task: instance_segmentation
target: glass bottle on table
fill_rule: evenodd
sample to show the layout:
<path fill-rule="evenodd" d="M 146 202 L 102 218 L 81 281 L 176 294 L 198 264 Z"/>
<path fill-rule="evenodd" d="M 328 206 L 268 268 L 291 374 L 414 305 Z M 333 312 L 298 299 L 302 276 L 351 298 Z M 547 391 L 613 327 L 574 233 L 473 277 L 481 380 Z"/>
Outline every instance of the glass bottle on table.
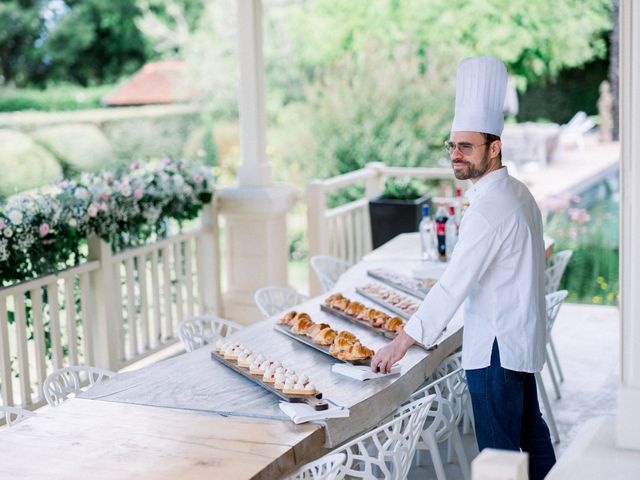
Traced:
<path fill-rule="evenodd" d="M 419 225 L 419 232 L 421 244 L 421 252 L 423 260 L 436 260 L 437 258 L 435 227 L 433 220 L 431 219 L 429 205 L 423 205 L 422 210 L 423 217 Z"/>
<path fill-rule="evenodd" d="M 447 259 L 450 259 L 454 248 L 457 242 L 458 236 L 458 225 L 456 221 L 456 216 L 455 209 L 454 205 L 449 205 L 449 215 L 448 219 L 446 223 L 446 232 L 445 236 L 446 242 L 446 255 Z"/>
<path fill-rule="evenodd" d="M 437 210 L 435 218 L 436 229 L 438 258 L 442 261 L 446 261 L 447 257 L 446 242 L 446 225 L 448 218 L 447 213 L 443 205 L 440 205 Z"/>

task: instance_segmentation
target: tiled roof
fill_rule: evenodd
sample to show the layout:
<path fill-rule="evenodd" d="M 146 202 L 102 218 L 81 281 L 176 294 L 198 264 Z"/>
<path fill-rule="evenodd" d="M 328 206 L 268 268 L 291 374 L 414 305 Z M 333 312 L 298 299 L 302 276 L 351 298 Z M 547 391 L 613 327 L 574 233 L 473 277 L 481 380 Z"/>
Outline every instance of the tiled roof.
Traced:
<path fill-rule="evenodd" d="M 180 103 L 188 101 L 194 97 L 194 92 L 187 85 L 185 79 L 185 63 L 178 60 L 166 60 L 146 63 L 137 73 L 125 81 L 103 99 L 104 104 L 108 106 L 115 106 L 161 104 Z"/>

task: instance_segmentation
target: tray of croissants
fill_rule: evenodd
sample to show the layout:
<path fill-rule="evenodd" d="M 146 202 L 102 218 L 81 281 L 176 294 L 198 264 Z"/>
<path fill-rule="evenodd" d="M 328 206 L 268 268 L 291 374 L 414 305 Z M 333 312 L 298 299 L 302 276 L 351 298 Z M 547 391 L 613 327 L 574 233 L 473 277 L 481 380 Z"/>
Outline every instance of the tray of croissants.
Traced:
<path fill-rule="evenodd" d="M 399 316 L 392 316 L 374 308 L 369 308 L 361 303 L 351 300 L 345 297 L 340 293 L 336 293 L 326 298 L 323 304 L 321 304 L 321 310 L 343 319 L 362 326 L 374 332 L 387 338 L 392 339 L 404 328 L 404 322 Z"/>
<path fill-rule="evenodd" d="M 278 331 L 311 347 L 342 361 L 357 365 L 370 365 L 370 361 L 375 352 L 361 343 L 359 339 L 352 333 L 345 330 L 336 332 L 328 323 L 315 323 L 307 313 L 292 311 L 285 314 L 274 327 Z"/>
<path fill-rule="evenodd" d="M 267 358 L 259 352 L 254 352 L 243 344 L 236 342 L 227 342 L 223 339 L 219 339 L 215 346 L 215 350 L 211 352 L 212 359 L 216 360 L 269 391 L 273 393 L 283 400 L 292 403 L 307 403 L 316 410 L 328 410 L 328 403 L 322 399 L 322 395 L 307 375 L 298 373 L 291 368 L 284 366 L 281 361 Z"/>

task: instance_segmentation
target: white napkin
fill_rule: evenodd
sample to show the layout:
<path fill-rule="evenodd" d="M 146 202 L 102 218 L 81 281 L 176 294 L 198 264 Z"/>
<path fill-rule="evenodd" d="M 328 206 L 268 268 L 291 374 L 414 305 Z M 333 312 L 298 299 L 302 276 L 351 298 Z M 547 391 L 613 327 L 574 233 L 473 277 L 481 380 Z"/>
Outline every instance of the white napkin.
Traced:
<path fill-rule="evenodd" d="M 362 381 L 372 379 L 379 378 L 401 373 L 401 365 L 397 364 L 392 366 L 390 373 L 386 374 L 380 373 L 373 373 L 370 367 L 366 366 L 359 366 L 342 363 L 335 363 L 332 367 L 332 372 L 358 380 Z"/>
<path fill-rule="evenodd" d="M 312 421 L 323 420 L 331 418 L 341 418 L 348 417 L 350 413 L 349 409 L 347 408 L 336 406 L 330 402 L 328 409 L 319 411 L 304 403 L 299 403 L 279 402 L 279 408 L 296 424 Z"/>

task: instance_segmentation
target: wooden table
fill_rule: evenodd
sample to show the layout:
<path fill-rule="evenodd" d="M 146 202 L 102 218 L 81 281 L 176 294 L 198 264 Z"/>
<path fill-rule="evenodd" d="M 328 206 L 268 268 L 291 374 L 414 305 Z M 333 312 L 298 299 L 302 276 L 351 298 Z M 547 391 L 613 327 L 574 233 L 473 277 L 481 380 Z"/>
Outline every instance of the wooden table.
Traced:
<path fill-rule="evenodd" d="M 274 318 L 240 331 L 233 337 L 252 347 L 261 339 L 269 344 L 269 352 L 282 361 L 293 362 L 321 384 L 326 398 L 350 410 L 349 418 L 328 419 L 324 424 L 293 425 L 292 421 L 217 415 L 209 406 L 224 397 L 216 388 L 221 376 L 242 394 L 232 396 L 232 402 L 252 406 L 235 413 L 240 415 L 261 413 L 265 404 L 277 412 L 277 399 L 253 384 L 246 385 L 247 379 L 211 369 L 223 368 L 211 361 L 205 362 L 208 347 L 159 363 L 138 371 L 119 375 L 106 384 L 94 387 L 95 399 L 72 399 L 58 408 L 43 410 L 39 415 L 0 433 L 0 471 L 9 478 L 142 478 L 278 479 L 291 472 L 297 467 L 326 453 L 324 446 L 334 446 L 379 423 L 405 400 L 435 370 L 442 360 L 461 345 L 462 337 L 461 317 L 453 320 L 435 351 L 427 353 L 414 346 L 401 362 L 403 374 L 363 383 L 330 373 L 333 359 L 273 331 Z M 356 285 L 371 280 L 366 277 L 367 268 L 378 266 L 396 266 L 406 273 L 416 259 L 407 259 L 401 268 L 394 256 L 405 253 L 388 244 L 357 265 L 340 280 L 335 289 L 350 297 L 355 295 Z M 387 342 L 383 338 L 342 320 L 331 318 L 332 327 L 350 329 L 376 350 Z M 316 321 L 324 321 L 319 306 L 325 296 L 320 296 L 295 309 L 309 312 Z M 122 396 L 125 392 L 133 394 L 125 400 Z M 163 404 L 162 399 L 170 396 L 171 401 Z M 148 396 L 148 386 L 156 395 Z"/>
<path fill-rule="evenodd" d="M 290 422 L 221 417 L 213 414 L 112 402 L 72 399 L 59 407 L 42 409 L 36 416 L 0 433 L 0 478 L 15 479 L 70 479 L 85 478 L 110 480 L 137 479 L 218 479 L 279 478 L 300 463 L 316 457 L 324 442 L 322 427 L 316 424 L 295 425 Z"/>

